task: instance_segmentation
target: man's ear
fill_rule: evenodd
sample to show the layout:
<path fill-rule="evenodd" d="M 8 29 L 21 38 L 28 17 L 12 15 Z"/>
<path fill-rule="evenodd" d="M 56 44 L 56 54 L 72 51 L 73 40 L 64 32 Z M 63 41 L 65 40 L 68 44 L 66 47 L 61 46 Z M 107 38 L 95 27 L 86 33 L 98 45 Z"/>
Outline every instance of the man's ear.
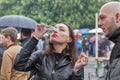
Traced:
<path fill-rule="evenodd" d="M 9 36 L 6 37 L 8 42 L 11 41 L 11 37 Z"/>
<path fill-rule="evenodd" d="M 120 12 L 116 13 L 115 18 L 116 16 L 116 22 L 119 23 L 120 23 Z"/>

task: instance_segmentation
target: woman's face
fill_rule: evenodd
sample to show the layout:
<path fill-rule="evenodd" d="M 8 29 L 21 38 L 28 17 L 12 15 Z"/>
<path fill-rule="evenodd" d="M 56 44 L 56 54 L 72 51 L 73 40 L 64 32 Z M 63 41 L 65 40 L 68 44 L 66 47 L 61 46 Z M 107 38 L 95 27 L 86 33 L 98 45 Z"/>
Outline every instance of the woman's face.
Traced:
<path fill-rule="evenodd" d="M 54 44 L 65 44 L 66 42 L 66 44 L 70 42 L 71 40 L 69 34 L 69 28 L 64 24 L 60 23 L 60 24 L 55 25 L 55 30 L 54 31 L 50 36 L 50 42 Z"/>

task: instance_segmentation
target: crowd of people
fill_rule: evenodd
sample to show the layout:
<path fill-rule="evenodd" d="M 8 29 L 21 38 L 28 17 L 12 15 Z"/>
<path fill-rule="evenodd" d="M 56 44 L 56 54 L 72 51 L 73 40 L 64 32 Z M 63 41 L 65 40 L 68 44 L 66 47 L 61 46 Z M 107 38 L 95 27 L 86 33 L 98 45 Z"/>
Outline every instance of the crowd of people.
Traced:
<path fill-rule="evenodd" d="M 103 33 L 99 33 L 98 36 L 98 45 L 97 47 L 96 44 L 96 34 L 87 34 L 88 35 L 84 34 L 80 34 L 82 33 L 80 31 L 76 31 L 75 34 L 76 43 L 78 50 L 78 54 L 79 56 L 81 52 L 85 52 L 89 57 L 95 57 L 96 56 L 95 52 L 97 51 L 95 51 L 98 46 L 98 58 L 99 57 L 104 57 L 109 58 L 109 56 L 113 46 L 111 45 L 115 45 L 105 37 Z M 92 37 L 90 36 L 92 35 Z"/>
<path fill-rule="evenodd" d="M 2 45 L 0 46 L 2 51 L 1 50 L 0 57 L 0 63 L 0 80 L 84 80 L 84 68 L 88 63 L 88 56 L 95 56 L 95 41 L 94 36 L 91 40 L 87 37 L 82 37 L 81 33 L 80 32 L 74 33 L 72 27 L 65 23 L 60 23 L 56 24 L 54 29 L 47 39 L 44 35 L 45 33 L 49 32 L 50 28 L 48 24 L 46 30 L 42 30 L 46 25 L 41 23 L 35 27 L 35 30 L 23 29 L 21 29 L 21 39 L 19 43 L 18 44 L 17 38 L 18 30 L 12 27 L 8 27 L 2 30 L 1 33 L 2 36 L 1 41 Z M 102 56 L 106 57 L 108 52 L 111 52 L 110 57 L 110 63 L 108 71 L 105 80 L 119 80 L 120 78 L 120 70 L 119 72 L 120 66 L 120 62 L 119 64 L 120 58 L 120 49 L 119 45 L 120 41 L 119 39 L 120 15 L 120 2 L 114 1 L 113 2 L 109 2 L 103 5 L 100 10 L 99 15 L 98 24 L 100 28 L 102 28 L 103 31 L 108 39 L 100 35 L 98 37 L 99 41 L 98 42 L 98 54 L 101 58 Z M 115 44 L 112 50 L 109 42 L 108 40 L 112 41 Z"/>

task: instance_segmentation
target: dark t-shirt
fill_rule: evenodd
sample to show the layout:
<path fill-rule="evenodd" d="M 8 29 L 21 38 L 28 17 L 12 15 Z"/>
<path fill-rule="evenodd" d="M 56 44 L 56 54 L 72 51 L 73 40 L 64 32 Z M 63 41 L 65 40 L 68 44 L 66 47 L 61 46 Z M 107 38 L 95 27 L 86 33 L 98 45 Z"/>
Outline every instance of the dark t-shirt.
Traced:
<path fill-rule="evenodd" d="M 2 60 L 3 54 L 6 48 L 0 43 L 0 68 L 1 70 Z"/>

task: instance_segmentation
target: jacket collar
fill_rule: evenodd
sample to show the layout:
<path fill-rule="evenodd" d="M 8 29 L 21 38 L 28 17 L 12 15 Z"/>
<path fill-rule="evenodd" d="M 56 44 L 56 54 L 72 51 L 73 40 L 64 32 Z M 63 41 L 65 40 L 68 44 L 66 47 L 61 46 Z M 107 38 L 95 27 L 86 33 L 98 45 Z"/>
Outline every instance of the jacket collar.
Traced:
<path fill-rule="evenodd" d="M 23 43 L 30 39 L 30 37 L 26 37 L 26 38 L 20 40 L 21 43 Z"/>
<path fill-rule="evenodd" d="M 70 58 L 67 56 L 65 56 L 59 61 L 58 65 L 59 63 L 58 68 L 59 68 L 66 65 L 71 63 L 72 62 Z M 66 57 L 66 58 L 65 59 L 65 57 Z"/>
<path fill-rule="evenodd" d="M 114 42 L 115 43 L 120 42 L 120 28 L 118 28 L 108 39 Z"/>
<path fill-rule="evenodd" d="M 111 36 L 109 39 L 110 40 L 116 44 L 120 43 L 120 28 L 118 28 Z M 110 65 L 112 63 L 114 59 L 119 57 L 120 55 L 119 51 L 118 53 L 119 49 L 118 51 L 119 47 L 119 45 L 115 45 L 113 48 L 113 49 L 110 56 Z"/>
<path fill-rule="evenodd" d="M 58 62 L 57 68 L 59 68 L 66 65 L 71 63 L 72 60 L 71 59 L 68 55 L 63 55 L 63 56 Z M 55 58 L 55 54 L 51 54 L 53 55 L 52 58 L 52 64 L 53 62 L 52 66 L 55 65 L 56 61 Z"/>
<path fill-rule="evenodd" d="M 15 43 L 12 44 L 7 47 L 7 49 L 11 47 L 11 46 L 18 45 L 16 41 Z"/>

